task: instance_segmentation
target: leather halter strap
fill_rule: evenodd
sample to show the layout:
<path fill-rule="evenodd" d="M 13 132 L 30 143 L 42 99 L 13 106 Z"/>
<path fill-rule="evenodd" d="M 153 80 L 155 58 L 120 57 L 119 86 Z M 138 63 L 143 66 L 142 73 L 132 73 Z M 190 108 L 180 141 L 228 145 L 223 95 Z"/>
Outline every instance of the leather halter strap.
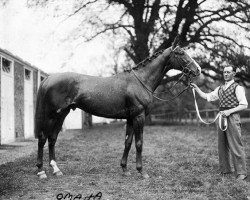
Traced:
<path fill-rule="evenodd" d="M 134 70 L 132 70 L 135 76 L 142 85 L 148 92 L 152 94 L 153 97 L 161 101 L 169 102 L 172 101 L 178 97 L 187 90 L 190 86 L 191 85 L 186 86 L 183 91 L 179 92 L 177 95 L 170 99 L 163 99 L 156 96 L 155 97 L 155 93 L 148 88 L 140 79 L 136 74 Z"/>

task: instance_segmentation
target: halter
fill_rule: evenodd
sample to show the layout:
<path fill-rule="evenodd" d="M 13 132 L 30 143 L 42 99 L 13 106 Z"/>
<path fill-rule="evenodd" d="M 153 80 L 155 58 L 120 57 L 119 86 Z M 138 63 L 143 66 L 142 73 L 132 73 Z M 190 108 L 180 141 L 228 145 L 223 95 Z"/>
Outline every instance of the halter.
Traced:
<path fill-rule="evenodd" d="M 189 82 L 187 86 L 180 92 L 177 95 L 170 99 L 163 99 L 156 96 L 156 94 L 160 94 L 165 93 L 168 91 L 159 92 L 161 93 L 156 93 L 148 88 L 143 82 L 137 75 L 133 69 L 132 67 L 131 70 L 135 76 L 142 85 L 148 92 L 152 94 L 153 97 L 161 101 L 167 102 L 171 102 L 172 101 L 178 97 L 187 90 L 190 86 L 191 80 L 190 75 L 194 73 L 188 68 L 188 66 L 195 61 L 192 58 L 191 61 L 184 66 L 182 70 L 182 74 L 180 78 L 177 81 L 169 90 L 170 91 L 173 87 L 179 83 L 184 76 L 187 76 L 189 80 L 188 82 Z M 156 56 L 157 56 L 163 52 L 163 50 L 160 51 L 153 55 Z M 143 63 L 149 59 L 144 59 L 146 60 L 141 61 L 137 66 Z M 171 47 L 171 51 L 170 56 L 172 52 L 174 52 L 177 47 L 176 47 L 173 51 Z M 164 70 L 165 72 L 167 65 Z M 166 61 L 169 62 L 169 61 L 170 60 Z M 149 60 L 151 60 L 150 58 Z"/>

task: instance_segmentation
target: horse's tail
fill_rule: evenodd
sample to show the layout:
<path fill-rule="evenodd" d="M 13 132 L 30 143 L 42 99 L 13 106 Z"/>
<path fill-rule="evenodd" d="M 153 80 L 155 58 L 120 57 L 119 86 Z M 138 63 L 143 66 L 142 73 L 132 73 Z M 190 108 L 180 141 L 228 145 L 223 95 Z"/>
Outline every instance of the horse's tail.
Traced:
<path fill-rule="evenodd" d="M 39 138 L 41 135 L 43 131 L 43 125 L 45 117 L 45 110 L 44 112 L 45 106 L 45 102 L 44 87 L 43 89 L 44 80 L 40 85 L 37 96 L 36 107 L 35 111 L 34 126 L 35 138 Z"/>

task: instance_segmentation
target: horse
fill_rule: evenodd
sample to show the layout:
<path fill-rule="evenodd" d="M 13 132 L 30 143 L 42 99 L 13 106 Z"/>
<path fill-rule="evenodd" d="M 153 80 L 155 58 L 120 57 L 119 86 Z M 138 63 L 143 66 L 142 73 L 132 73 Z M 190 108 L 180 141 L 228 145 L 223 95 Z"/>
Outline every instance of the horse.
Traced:
<path fill-rule="evenodd" d="M 41 83 L 38 91 L 36 108 L 35 113 L 35 136 L 38 140 L 37 166 L 38 170 L 37 174 L 40 179 L 47 178 L 46 173 L 43 168 L 43 149 L 46 142 L 48 140 L 50 166 L 53 168 L 53 174 L 58 176 L 63 175 L 57 165 L 55 155 L 55 146 L 58 135 L 62 127 L 65 118 L 71 110 L 78 108 L 88 113 L 98 116 L 109 118 L 122 119 L 126 119 L 126 125 L 125 146 L 120 164 L 125 175 L 131 175 L 127 168 L 127 160 L 133 138 L 135 136 L 136 160 L 136 168 L 139 174 L 144 178 L 149 178 L 148 174 L 143 171 L 142 162 L 143 138 L 143 130 L 145 118 L 149 113 L 151 103 L 153 102 L 154 92 L 167 72 L 171 69 L 179 70 L 186 75 L 190 77 L 194 77 L 199 75 L 201 71 L 200 67 L 175 40 L 172 46 L 146 59 L 135 67 L 125 71 L 109 77 L 98 77 L 69 72 L 53 74 L 49 76 Z"/>

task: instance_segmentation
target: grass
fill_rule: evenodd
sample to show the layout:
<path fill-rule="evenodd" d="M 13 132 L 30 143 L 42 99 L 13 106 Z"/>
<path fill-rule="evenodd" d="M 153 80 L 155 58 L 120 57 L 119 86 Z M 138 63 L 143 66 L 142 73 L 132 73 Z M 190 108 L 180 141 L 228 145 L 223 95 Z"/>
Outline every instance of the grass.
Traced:
<path fill-rule="evenodd" d="M 83 132 L 77 132 L 75 137 L 67 139 L 59 139 L 56 148 L 58 164 L 65 176 L 58 177 L 52 176 L 52 171 L 48 165 L 48 149 L 45 150 L 45 163 L 48 179 L 44 180 L 38 180 L 35 167 L 36 157 L 35 153 L 17 160 L 0 166 L 0 199 L 59 199 L 69 193 L 78 199 L 83 199 L 91 194 L 95 195 L 99 192 L 103 193 L 101 199 L 117 200 L 130 199 L 138 200 L 167 199 L 190 199 L 194 200 L 219 199 L 223 200 L 230 199 L 240 199 L 245 200 L 250 199 L 250 183 L 247 181 L 236 181 L 234 176 L 220 176 L 218 170 L 217 145 L 217 137 L 215 129 L 210 127 L 172 126 L 145 126 L 144 135 L 143 165 L 150 177 L 149 179 L 142 179 L 135 170 L 135 148 L 133 143 L 129 156 L 128 167 L 132 175 L 128 177 L 123 176 L 119 164 L 124 148 L 124 127 L 121 123 L 112 125 L 98 126 Z M 250 136 L 249 134 L 250 126 L 244 126 L 243 137 L 247 148 L 248 164 L 248 171 L 250 171 Z M 71 134 L 69 130 L 66 134 Z"/>

